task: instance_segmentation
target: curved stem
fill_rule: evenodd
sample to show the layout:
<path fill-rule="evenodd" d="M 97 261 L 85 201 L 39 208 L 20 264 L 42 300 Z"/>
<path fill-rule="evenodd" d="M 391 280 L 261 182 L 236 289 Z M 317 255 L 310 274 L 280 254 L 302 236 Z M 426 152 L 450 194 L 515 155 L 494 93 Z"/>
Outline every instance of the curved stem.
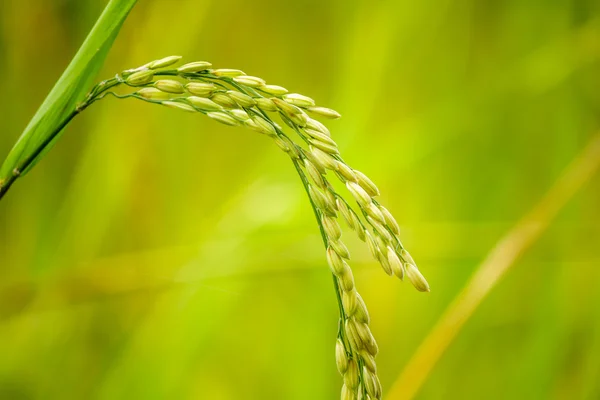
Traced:
<path fill-rule="evenodd" d="M 323 243 L 326 249 L 328 246 L 328 241 L 319 214 L 318 210 L 309 194 L 309 183 L 296 159 L 292 159 L 293 164 L 299 176 L 307 194 L 317 222 Z M 338 331 L 338 335 L 341 339 L 346 349 L 348 349 L 344 331 L 343 324 L 347 317 L 344 310 L 339 284 L 337 277 L 332 273 L 333 282 L 340 315 L 340 325 Z M 247 94 L 246 90 L 231 80 L 230 84 L 242 92 Z M 287 135 L 279 129 L 274 124 L 277 134 L 287 138 Z M 265 119 L 272 122 L 269 116 L 262 110 L 260 112 Z M 300 146 L 294 145 L 299 149 L 301 150 Z"/>
<path fill-rule="evenodd" d="M 66 117 L 51 134 L 46 137 L 44 141 L 40 143 L 40 145 L 15 168 L 13 169 L 12 173 L 6 181 L 2 182 L 0 189 L 0 200 L 5 195 L 14 182 L 21 174 L 35 159 L 55 138 L 70 121 L 83 109 L 78 107 L 78 108 Z"/>
<path fill-rule="evenodd" d="M 328 248 L 328 241 L 321 222 L 318 211 L 312 200 L 309 195 L 309 200 L 318 224 L 321 236 L 325 247 Z M 345 319 L 345 311 L 344 311 L 338 282 L 336 277 L 332 273 L 336 295 L 337 300 L 340 313 L 340 318 Z M 296 160 L 293 161 L 294 166 L 299 175 L 304 187 L 307 194 L 309 193 L 309 184 L 301 168 Z"/>
<path fill-rule="evenodd" d="M 9 152 L 0 168 L 0 199 L 4 196 L 16 179 L 30 169 L 50 146 L 55 142 L 65 125 L 79 112 L 78 103 L 85 99 L 87 89 L 92 85 L 121 27 L 137 0 L 110 0 L 77 52 L 34 115 L 15 144 Z"/>
<path fill-rule="evenodd" d="M 0 201 L 13 184 L 21 175 L 54 140 L 61 131 L 70 123 L 72 119 L 94 102 L 99 99 L 110 89 L 120 84 L 120 80 L 116 78 L 100 82 L 94 87 L 84 101 L 80 104 L 58 124 L 56 128 L 26 157 L 14 168 L 10 176 L 4 181 L 0 183 Z"/>

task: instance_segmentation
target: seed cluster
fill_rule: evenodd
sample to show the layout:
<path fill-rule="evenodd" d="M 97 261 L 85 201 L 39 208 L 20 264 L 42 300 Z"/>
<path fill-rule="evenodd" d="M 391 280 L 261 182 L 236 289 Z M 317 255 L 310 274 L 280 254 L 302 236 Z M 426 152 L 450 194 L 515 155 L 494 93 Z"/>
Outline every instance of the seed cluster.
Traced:
<path fill-rule="evenodd" d="M 352 270 L 349 265 L 350 254 L 342 239 L 342 230 L 338 221 L 340 215 L 361 240 L 365 242 L 371 254 L 380 264 L 386 274 L 402 279 L 407 278 L 418 291 L 429 291 L 429 285 L 399 240 L 399 226 L 392 214 L 375 199 L 379 194 L 379 189 L 365 174 L 349 166 L 342 158 L 328 128 L 313 117 L 336 119 L 341 116 L 336 111 L 316 105 L 314 100 L 304 95 L 289 92 L 284 87 L 268 84 L 261 78 L 246 75 L 243 71 L 232 69 L 213 69 L 210 63 L 201 61 L 189 63 L 175 69 L 167 69 L 181 60 L 177 55 L 154 61 L 135 69 L 124 71 L 111 80 L 102 82 L 89 95 L 96 95 L 103 86 L 112 87 L 121 84 L 134 88 L 134 92 L 124 95 L 107 92 L 121 98 L 131 97 L 185 111 L 201 113 L 225 125 L 244 126 L 272 138 L 280 149 L 290 156 L 303 181 L 318 219 L 326 249 L 327 260 L 335 279 L 340 305 L 340 323 L 336 349 L 336 365 L 343 378 L 342 399 L 381 399 L 382 391 L 375 362 L 378 346 L 369 328 L 370 317 L 364 301 L 356 290 Z M 334 188 L 330 182 L 331 175 L 342 182 L 356 203 L 358 212 Z M 304 147 L 293 141 L 273 119 L 274 114 L 300 137 Z"/>

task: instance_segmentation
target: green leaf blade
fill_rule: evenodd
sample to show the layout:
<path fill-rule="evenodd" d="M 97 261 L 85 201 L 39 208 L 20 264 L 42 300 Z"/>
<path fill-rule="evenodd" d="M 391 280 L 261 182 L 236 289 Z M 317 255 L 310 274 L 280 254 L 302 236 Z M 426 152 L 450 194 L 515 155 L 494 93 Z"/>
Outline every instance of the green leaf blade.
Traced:
<path fill-rule="evenodd" d="M 92 86 L 121 27 L 137 0 L 110 0 L 106 7 L 75 56 L 29 123 L 0 168 L 0 193 L 5 192 L 14 179 L 13 171 L 21 166 L 24 161 L 38 150 L 75 110 Z M 60 131 L 27 166 L 24 171 L 20 171 L 21 175 L 27 173 L 50 149 L 62 134 Z"/>

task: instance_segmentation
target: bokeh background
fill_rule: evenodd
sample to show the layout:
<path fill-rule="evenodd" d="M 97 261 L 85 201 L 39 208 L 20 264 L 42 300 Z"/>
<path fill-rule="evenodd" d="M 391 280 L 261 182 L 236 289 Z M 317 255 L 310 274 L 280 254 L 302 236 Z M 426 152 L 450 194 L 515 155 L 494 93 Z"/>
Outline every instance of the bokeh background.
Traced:
<path fill-rule="evenodd" d="M 111 98 L 94 105 L 70 124 L 62 140 L 30 174 L 17 182 L 0 205 L 0 399 L 337 399 L 341 383 L 333 362 L 338 308 L 314 217 L 292 165 L 270 140 L 244 129 L 225 127 L 198 115 L 191 115 L 138 102 Z M 373 178 L 382 190 L 381 201 L 394 212 L 403 230 L 402 237 L 432 286 L 431 294 L 418 293 L 409 285 L 386 277 L 364 247 L 347 233 L 357 284 L 371 311 L 373 330 L 381 349 L 377 366 L 385 390 L 390 388 L 415 350 L 496 242 L 541 199 L 569 164 L 600 129 L 600 2 L 595 0 L 425 1 L 244 1 L 141 0 L 122 28 L 99 79 L 164 56 L 180 53 L 187 60 L 209 60 L 217 67 L 238 68 L 307 95 L 343 113 L 343 119 L 328 123 L 347 161 Z M 600 399 L 600 176 L 593 176 L 483 302 L 428 377 L 417 399 Z M 71 58 L 105 5 L 105 0 L 5 0 L 0 3 L 0 127 L 0 156 L 5 156 Z"/>

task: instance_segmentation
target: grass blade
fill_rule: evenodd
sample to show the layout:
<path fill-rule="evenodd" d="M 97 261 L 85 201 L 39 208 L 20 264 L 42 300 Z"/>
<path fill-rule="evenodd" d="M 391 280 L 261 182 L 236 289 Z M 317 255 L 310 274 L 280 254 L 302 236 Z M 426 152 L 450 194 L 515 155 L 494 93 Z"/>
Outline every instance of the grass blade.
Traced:
<path fill-rule="evenodd" d="M 61 135 L 61 131 L 74 115 L 78 105 L 91 87 L 125 19 L 138 0 L 110 0 L 106 7 L 77 53 L 25 129 L 21 136 L 8 155 L 0 169 L 0 199 L 16 179 L 29 171 L 50 149 Z"/>
<path fill-rule="evenodd" d="M 580 153 L 539 203 L 510 231 L 499 241 L 476 271 L 474 275 L 452 302 L 417 350 L 388 393 L 387 399 L 400 399 L 407 400 L 415 397 L 438 361 L 483 300 L 525 251 L 530 248 L 550 224 L 556 215 L 581 188 L 587 182 L 593 177 L 600 167 L 600 133 L 595 135 L 586 148 Z"/>

